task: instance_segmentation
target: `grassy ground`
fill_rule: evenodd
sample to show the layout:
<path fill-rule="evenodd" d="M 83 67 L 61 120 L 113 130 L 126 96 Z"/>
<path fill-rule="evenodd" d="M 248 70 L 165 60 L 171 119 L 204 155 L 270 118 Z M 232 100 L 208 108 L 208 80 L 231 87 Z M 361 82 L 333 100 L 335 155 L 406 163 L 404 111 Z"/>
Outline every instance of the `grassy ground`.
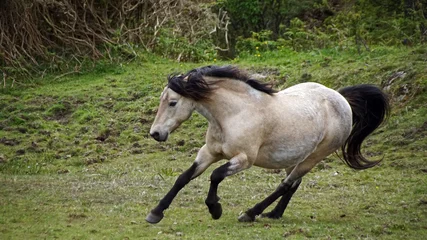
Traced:
<path fill-rule="evenodd" d="M 204 202 L 208 190 L 210 173 L 219 163 L 184 188 L 166 212 L 164 220 L 155 226 L 146 223 L 144 218 L 170 188 L 178 175 L 191 165 L 198 148 L 202 145 L 207 122 L 196 114 L 170 137 L 168 143 L 158 143 L 148 137 L 148 131 L 155 114 L 159 95 L 165 84 L 167 75 L 174 72 L 184 72 L 196 67 L 212 63 L 180 63 L 156 58 L 91 74 L 39 80 L 13 90 L 1 90 L 0 95 L 0 239 L 142 239 L 235 239 L 239 238 L 254 239 L 306 238 L 325 239 L 427 239 L 427 155 L 426 151 L 427 115 L 427 51 L 422 48 L 374 48 L 373 52 L 360 54 L 350 51 L 323 50 L 304 53 L 296 53 L 285 49 L 215 64 L 234 64 L 266 76 L 280 88 L 306 81 L 317 81 L 334 88 L 360 83 L 373 83 L 381 86 L 391 95 L 393 111 L 388 123 L 373 135 L 365 144 L 365 154 L 375 159 L 385 157 L 380 166 L 364 171 L 355 171 L 348 168 L 334 156 L 330 156 L 303 179 L 303 183 L 291 202 L 283 218 L 279 220 L 259 219 L 253 223 L 238 223 L 237 216 L 272 192 L 284 176 L 284 172 L 253 168 L 224 180 L 219 191 L 224 211 L 222 218 L 216 221 L 211 219 Z"/>

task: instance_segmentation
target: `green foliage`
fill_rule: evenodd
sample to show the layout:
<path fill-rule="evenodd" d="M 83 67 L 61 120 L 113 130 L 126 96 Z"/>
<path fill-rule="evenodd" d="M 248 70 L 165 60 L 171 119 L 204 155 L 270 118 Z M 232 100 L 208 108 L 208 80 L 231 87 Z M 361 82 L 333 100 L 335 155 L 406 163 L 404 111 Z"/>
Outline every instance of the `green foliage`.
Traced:
<path fill-rule="evenodd" d="M 293 4 L 293 1 L 262 1 L 220 1 L 223 7 L 230 10 L 230 14 L 237 41 L 236 49 L 239 54 L 253 53 L 253 48 L 258 47 L 261 51 L 262 42 L 269 41 L 269 46 L 286 46 L 298 51 L 336 47 L 340 49 L 355 48 L 360 53 L 362 49 L 369 51 L 371 45 L 381 45 L 392 46 L 422 44 L 427 40 L 427 3 L 420 1 L 373 1 L 369 0 L 359 1 L 343 1 L 338 4 L 334 1 L 325 1 L 308 3 L 304 1 L 300 4 Z M 264 24 L 265 21 L 277 23 L 275 27 Z M 271 20 L 273 15 L 276 20 Z M 280 6 L 273 6 L 278 3 Z M 283 10 L 281 6 L 286 6 Z"/>
<path fill-rule="evenodd" d="M 153 48 L 153 52 L 163 57 L 176 59 L 179 61 L 193 61 L 195 62 L 211 60 L 216 58 L 216 51 L 213 50 L 213 46 L 212 41 L 208 38 L 202 38 L 195 42 L 191 42 L 186 36 L 179 35 L 171 28 L 165 28 L 160 30 L 159 35 L 156 39 L 155 47 Z"/>
<path fill-rule="evenodd" d="M 217 6 L 226 10 L 228 13 L 231 19 L 232 30 L 235 36 L 241 36 L 245 38 L 250 37 L 253 32 L 271 31 L 274 41 L 281 34 L 281 30 L 280 26 L 308 10 L 321 1 L 317 0 L 270 0 L 266 1 L 256 0 L 246 0 L 242 1 L 236 0 L 222 0 L 217 2 Z"/>
<path fill-rule="evenodd" d="M 243 57 L 243 54 L 255 54 L 257 57 L 260 52 L 273 51 L 280 47 L 281 47 L 280 40 L 276 41 L 272 41 L 271 38 L 272 33 L 270 30 L 266 30 L 258 33 L 256 32 L 252 32 L 252 34 L 251 38 L 245 38 L 239 37 L 236 45 L 236 49 Z"/>
<path fill-rule="evenodd" d="M 230 15 L 232 19 L 235 24 L 239 24 L 239 27 L 248 27 L 244 30 L 243 34 L 248 33 L 252 30 L 260 31 L 264 29 L 263 27 L 259 26 L 262 21 L 262 14 L 261 1 L 250 1 L 246 0 L 242 1 L 236 0 L 221 0 L 217 3 L 219 7 L 224 8 Z"/>
<path fill-rule="evenodd" d="M 342 31 L 346 37 L 354 39 L 358 37 L 370 45 L 375 44 L 387 45 L 389 46 L 394 45 L 422 43 L 426 40 L 426 26 L 427 22 L 424 16 L 427 12 L 427 6 L 425 2 L 423 7 L 420 1 L 412 1 L 420 3 L 413 6 L 405 6 L 403 1 L 372 1 L 367 0 L 363 1 L 359 1 L 353 6 L 349 12 L 340 11 L 337 15 L 327 21 L 326 26 L 334 26 Z"/>
<path fill-rule="evenodd" d="M 170 177 L 174 176 L 178 176 L 180 173 L 175 171 L 173 168 L 169 167 L 165 168 L 162 168 L 160 172 L 161 175 L 163 176 Z"/>

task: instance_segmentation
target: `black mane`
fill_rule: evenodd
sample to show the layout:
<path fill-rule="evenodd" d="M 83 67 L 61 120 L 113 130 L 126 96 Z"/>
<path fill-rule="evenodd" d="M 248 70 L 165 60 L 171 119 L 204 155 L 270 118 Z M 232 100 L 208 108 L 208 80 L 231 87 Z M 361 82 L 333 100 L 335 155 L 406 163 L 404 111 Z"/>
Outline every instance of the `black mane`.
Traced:
<path fill-rule="evenodd" d="M 276 92 L 270 84 L 264 83 L 254 79 L 252 79 L 246 74 L 240 70 L 236 67 L 232 66 L 207 66 L 203 67 L 194 69 L 183 75 L 172 75 L 168 77 L 168 87 L 179 94 L 185 97 L 191 98 L 197 101 L 200 100 L 207 99 L 212 90 L 207 82 L 202 78 L 205 76 L 221 78 L 227 78 L 235 80 L 244 82 L 253 88 L 260 91 L 265 93 L 271 95 Z"/>

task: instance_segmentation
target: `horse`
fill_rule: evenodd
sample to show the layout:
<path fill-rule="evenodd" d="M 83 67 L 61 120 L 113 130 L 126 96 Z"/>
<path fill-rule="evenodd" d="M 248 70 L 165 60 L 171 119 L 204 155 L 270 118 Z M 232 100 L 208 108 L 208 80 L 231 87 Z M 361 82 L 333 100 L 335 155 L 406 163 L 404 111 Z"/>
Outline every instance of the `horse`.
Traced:
<path fill-rule="evenodd" d="M 212 164 L 224 159 L 228 161 L 213 171 L 210 177 L 210 186 L 205 203 L 213 219 L 219 219 L 223 213 L 217 192 L 219 184 L 227 177 L 254 166 L 270 169 L 285 169 L 286 177 L 273 193 L 238 217 L 239 222 L 253 222 L 257 216 L 278 219 L 282 216 L 289 202 L 301 183 L 302 177 L 323 159 L 340 148 L 342 153 L 342 160 L 350 167 L 357 170 L 370 168 L 378 164 L 382 159 L 374 161 L 366 158 L 361 154 L 362 141 L 386 120 L 390 110 L 388 97 L 381 89 L 373 85 L 365 84 L 346 87 L 337 91 L 315 82 L 301 83 L 280 91 L 275 90 L 271 85 L 255 79 L 235 66 L 207 66 L 190 70 L 185 74 L 169 76 L 167 85 L 161 94 L 159 107 L 150 131 L 151 137 L 160 142 L 166 141 L 169 135 L 196 111 L 207 119 L 208 125 L 205 144 L 199 150 L 193 164 L 179 176 L 170 190 L 147 215 L 146 221 L 153 224 L 160 222 L 164 218 L 164 213 L 178 193 L 186 184 L 201 174 Z M 281 198 L 273 210 L 267 213 L 262 212 L 279 198 Z"/>

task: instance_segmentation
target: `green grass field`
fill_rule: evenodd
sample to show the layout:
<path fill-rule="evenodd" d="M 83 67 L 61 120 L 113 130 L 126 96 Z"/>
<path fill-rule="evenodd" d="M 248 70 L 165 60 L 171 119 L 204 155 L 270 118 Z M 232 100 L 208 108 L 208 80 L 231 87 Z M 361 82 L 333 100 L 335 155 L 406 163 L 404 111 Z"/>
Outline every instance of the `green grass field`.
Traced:
<path fill-rule="evenodd" d="M 43 79 L 22 82 L 13 89 L 0 90 L 0 239 L 253 239 L 427 239 L 427 50 L 423 48 L 390 48 L 378 47 L 369 52 L 359 54 L 354 51 L 325 50 L 299 53 L 284 49 L 236 59 L 228 62 L 180 63 L 149 56 L 143 61 L 110 68 L 98 68 L 94 73 L 57 78 L 53 76 Z M 389 121 L 366 141 L 363 154 L 374 159 L 385 158 L 379 166 L 363 171 L 349 169 L 336 155 L 331 155 L 309 173 L 292 199 L 283 218 L 278 220 L 260 219 L 253 223 L 241 223 L 237 221 L 238 215 L 271 193 L 285 176 L 284 171 L 272 171 L 254 167 L 224 180 L 219 189 L 224 212 L 220 220 L 212 220 L 204 203 L 209 185 L 209 175 L 220 163 L 215 165 L 184 188 L 166 212 L 163 221 L 156 225 L 145 223 L 145 216 L 169 190 L 178 175 L 191 165 L 199 147 L 203 145 L 207 122 L 197 113 L 175 132 L 166 143 L 158 143 L 150 138 L 148 132 L 156 110 L 159 96 L 170 74 L 209 64 L 234 64 L 250 72 L 263 74 L 280 89 L 305 81 L 319 82 L 335 89 L 360 83 L 372 83 L 382 87 L 390 94 L 393 110 Z"/>

